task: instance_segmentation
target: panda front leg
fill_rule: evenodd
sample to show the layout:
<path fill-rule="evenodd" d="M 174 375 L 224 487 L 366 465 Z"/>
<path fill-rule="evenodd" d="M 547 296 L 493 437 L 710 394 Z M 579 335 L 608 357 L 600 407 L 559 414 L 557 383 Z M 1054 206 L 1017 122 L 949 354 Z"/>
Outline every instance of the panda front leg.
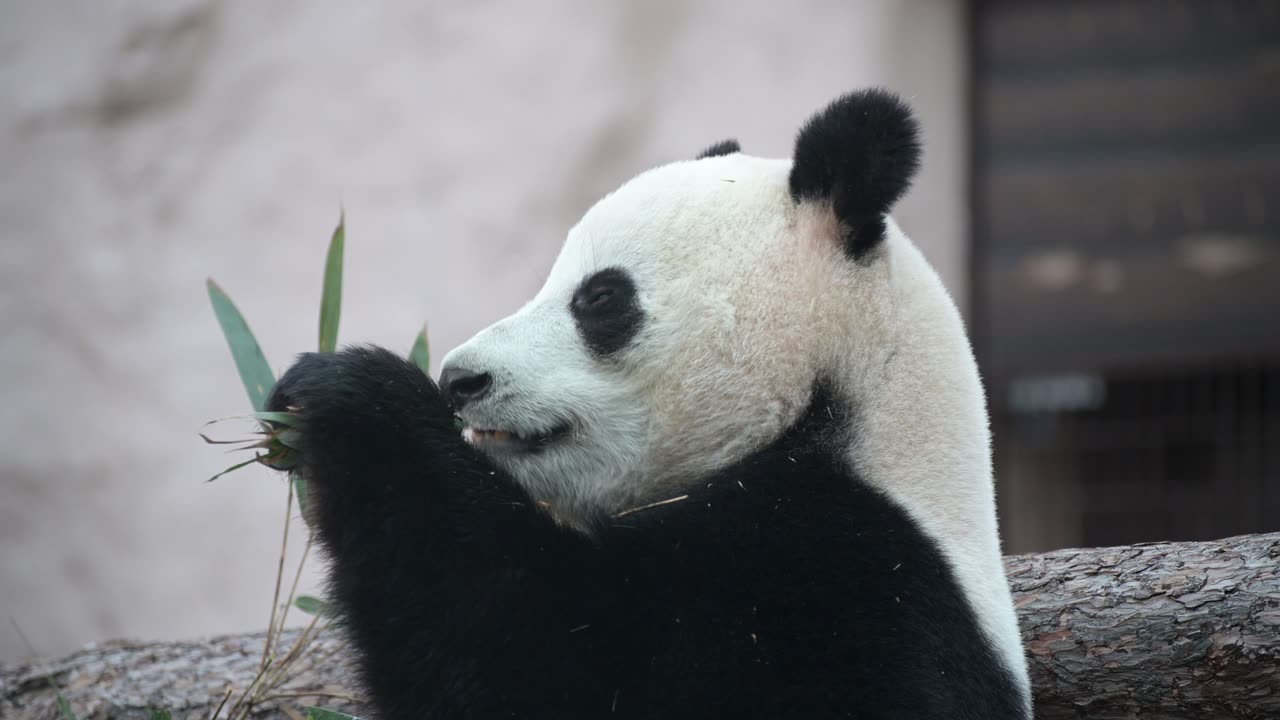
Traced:
<path fill-rule="evenodd" d="M 581 583 L 595 557 L 584 537 L 556 527 L 522 491 L 461 439 L 452 414 L 431 379 L 404 359 L 378 348 L 354 348 L 331 354 L 304 354 L 280 380 L 268 401 L 269 410 L 296 412 L 310 516 L 321 545 L 330 559 L 329 591 L 359 656 L 358 668 L 371 702 L 383 718 L 488 717 L 523 707 L 523 716 L 537 717 L 573 706 L 607 705 L 608 701 L 583 696 L 597 691 L 589 678 L 600 671 L 590 634 L 568 632 L 589 622 L 598 603 Z"/>

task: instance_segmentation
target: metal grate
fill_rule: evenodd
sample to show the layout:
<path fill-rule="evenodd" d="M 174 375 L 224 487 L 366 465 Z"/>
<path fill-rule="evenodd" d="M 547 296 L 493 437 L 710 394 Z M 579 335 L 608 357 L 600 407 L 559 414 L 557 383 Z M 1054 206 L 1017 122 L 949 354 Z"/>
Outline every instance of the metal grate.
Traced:
<path fill-rule="evenodd" d="M 1023 523 L 1020 543 L 1032 547 L 1060 545 L 1096 546 L 1159 540 L 1196 540 L 1280 529 L 1280 360 L 1190 368 L 1051 378 L 1025 378 L 1006 384 L 997 413 L 996 453 L 1004 487 L 1017 497 L 1019 487 L 1049 481 L 1043 493 L 1023 493 L 1014 512 L 1042 513 L 1057 530 L 1038 536 Z"/>

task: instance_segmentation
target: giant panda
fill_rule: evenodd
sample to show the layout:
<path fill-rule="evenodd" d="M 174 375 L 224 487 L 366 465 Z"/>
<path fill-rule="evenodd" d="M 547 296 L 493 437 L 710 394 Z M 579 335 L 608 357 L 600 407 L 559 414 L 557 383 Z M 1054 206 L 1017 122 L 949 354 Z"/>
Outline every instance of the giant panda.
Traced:
<path fill-rule="evenodd" d="M 381 718 L 696 718 L 1029 719 L 1029 683 L 1012 603 L 1000 560 L 984 395 L 960 316 L 934 271 L 887 213 L 908 187 L 919 163 L 919 131 L 908 107 L 886 90 L 865 90 L 841 96 L 802 125 L 790 160 L 751 158 L 733 141 L 639 175 L 594 205 L 571 231 L 541 290 L 520 309 L 446 355 L 438 382 L 390 351 L 367 346 L 301 356 L 273 390 L 268 407 L 297 413 L 310 519 L 331 562 L 328 578 L 372 710 Z"/>

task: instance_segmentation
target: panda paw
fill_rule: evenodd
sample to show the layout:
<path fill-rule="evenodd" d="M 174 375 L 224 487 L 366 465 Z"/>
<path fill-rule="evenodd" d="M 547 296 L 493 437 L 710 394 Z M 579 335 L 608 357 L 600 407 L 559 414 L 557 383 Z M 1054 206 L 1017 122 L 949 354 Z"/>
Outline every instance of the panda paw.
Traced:
<path fill-rule="evenodd" d="M 358 458 L 385 457 L 384 453 L 408 457 L 430 435 L 438 432 L 457 436 L 452 414 L 431 378 L 407 360 L 379 347 L 357 346 L 334 353 L 303 353 L 274 387 L 266 403 L 267 411 L 293 413 L 304 465 L 358 462 Z"/>
<path fill-rule="evenodd" d="M 304 353 L 280 379 L 267 400 L 267 410 L 292 414 L 290 445 L 296 449 L 296 462 L 289 468 L 303 480 L 306 493 L 302 508 L 317 538 L 335 563 L 333 581 L 371 587 L 379 583 L 359 580 L 367 576 L 380 582 L 407 573 L 387 558 L 396 558 L 404 547 L 425 544 L 436 526 L 421 519 L 450 511 L 451 486 L 465 445 L 435 384 L 420 368 L 383 348 L 351 347 L 335 353 Z"/>

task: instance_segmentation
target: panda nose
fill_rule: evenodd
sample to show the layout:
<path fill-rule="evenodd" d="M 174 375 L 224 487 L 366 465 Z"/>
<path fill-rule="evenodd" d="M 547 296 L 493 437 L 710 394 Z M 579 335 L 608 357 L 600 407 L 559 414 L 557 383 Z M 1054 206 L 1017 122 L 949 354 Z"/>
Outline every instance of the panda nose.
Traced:
<path fill-rule="evenodd" d="M 480 399 L 489 393 L 492 387 L 492 375 L 486 372 L 479 372 L 463 368 L 451 367 L 442 369 L 440 380 L 440 387 L 447 401 L 452 405 L 455 410 L 460 410 L 467 404 Z"/>

